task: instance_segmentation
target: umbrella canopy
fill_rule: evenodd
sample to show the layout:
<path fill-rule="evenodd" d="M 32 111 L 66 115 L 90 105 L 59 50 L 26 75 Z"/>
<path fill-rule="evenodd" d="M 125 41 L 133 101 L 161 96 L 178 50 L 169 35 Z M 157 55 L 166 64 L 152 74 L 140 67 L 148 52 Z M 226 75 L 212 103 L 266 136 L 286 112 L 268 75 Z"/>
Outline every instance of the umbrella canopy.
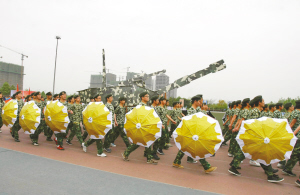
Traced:
<path fill-rule="evenodd" d="M 2 118 L 3 124 L 4 124 L 9 127 L 12 127 L 16 121 L 17 117 L 18 108 L 18 104 L 17 100 L 10 100 L 10 101 L 6 103 L 2 109 Z"/>
<path fill-rule="evenodd" d="M 58 101 L 48 101 L 45 110 L 44 115 L 45 113 L 45 121 L 47 125 L 48 126 L 49 126 L 54 133 L 65 133 L 68 125 L 70 121 L 68 115 L 67 107 L 66 107 L 61 103 Z"/>
<path fill-rule="evenodd" d="M 35 131 L 38 126 L 39 126 L 41 117 L 41 109 L 36 105 L 34 101 L 29 101 L 31 102 L 26 102 L 21 111 L 19 115 L 19 123 L 24 131 L 25 134 L 34 134 Z"/>
<path fill-rule="evenodd" d="M 87 131 L 90 136 L 91 139 L 103 139 L 106 134 L 111 130 L 112 126 L 112 115 L 109 111 L 107 107 L 101 102 L 90 102 L 88 106 L 84 109 L 82 113 L 83 115 L 83 122 Z"/>
<path fill-rule="evenodd" d="M 192 115 L 187 116 L 183 117 L 181 122 L 173 133 L 174 140 L 177 147 L 183 152 L 194 159 L 201 159 L 209 157 L 215 154 L 218 149 L 219 149 L 221 144 L 224 140 L 220 126 L 217 120 L 216 120 L 211 117 L 206 115 L 201 112 L 199 112 Z"/>
<path fill-rule="evenodd" d="M 161 137 L 161 133 L 162 123 L 159 117 L 152 107 L 144 106 L 139 105 L 125 115 L 125 120 L 124 127 L 124 131 L 131 142 L 138 145 L 146 147 L 150 147 L 155 141 L 157 139 Z"/>
<path fill-rule="evenodd" d="M 236 139 L 244 154 L 247 158 L 255 160 L 262 164 L 267 165 L 275 163 L 280 161 L 289 159 L 290 157 L 297 139 L 294 135 L 286 119 L 275 119 L 266 117 L 262 117 L 262 118 L 243 121 L 238 135 L 237 135 Z"/>

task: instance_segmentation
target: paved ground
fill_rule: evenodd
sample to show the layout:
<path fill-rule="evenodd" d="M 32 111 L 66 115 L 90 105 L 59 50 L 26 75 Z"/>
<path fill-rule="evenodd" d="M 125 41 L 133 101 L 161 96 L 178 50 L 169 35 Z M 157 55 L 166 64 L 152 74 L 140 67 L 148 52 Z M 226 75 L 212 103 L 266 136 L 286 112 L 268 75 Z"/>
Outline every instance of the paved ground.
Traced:
<path fill-rule="evenodd" d="M 63 190 L 59 193 L 71 193 L 76 194 L 104 190 L 113 190 L 114 193 L 131 194 L 137 193 L 144 194 L 144 190 L 150 193 L 160 194 L 193 193 L 201 194 L 203 191 L 224 194 L 300 194 L 300 188 L 293 184 L 297 178 L 286 176 L 281 173 L 278 174 L 286 179 L 282 182 L 277 184 L 267 183 L 266 176 L 261 168 L 255 167 L 249 165 L 249 160 L 245 160 L 241 167 L 242 177 L 231 176 L 227 171 L 232 158 L 227 156 L 228 147 L 223 147 L 217 152 L 216 157 L 207 159 L 212 165 L 219 167 L 216 171 L 209 175 L 205 174 L 202 167 L 198 164 L 188 164 L 184 156 L 182 164 L 185 169 L 177 169 L 172 167 L 172 163 L 178 151 L 175 146 L 166 151 L 166 155 L 162 155 L 158 165 L 154 165 L 146 164 L 146 160 L 143 156 L 143 148 L 141 147 L 129 156 L 130 162 L 124 162 L 121 157 L 121 153 L 125 150 L 125 145 L 120 138 L 116 142 L 117 147 L 105 158 L 97 157 L 96 146 L 92 145 L 88 148 L 88 152 L 84 153 L 75 138 L 72 146 L 64 144 L 66 151 L 58 151 L 55 146 L 55 142 L 47 142 L 45 135 L 40 135 L 40 146 L 33 146 L 28 136 L 20 130 L 20 138 L 21 142 L 15 143 L 9 133 L 8 129 L 4 126 L 3 131 L 0 135 L 0 147 L 8 150 L 2 149 L 0 153 L 0 173 L 6 177 L 0 177 L 0 193 L 15 194 L 19 194 L 31 189 L 42 190 L 49 194 L 57 191 L 57 186 L 62 186 Z M 297 164 L 293 171 L 299 176 L 300 172 L 300 166 Z M 29 164 L 36 168 L 35 172 L 30 171 Z M 27 187 L 28 184 L 36 186 L 35 188 Z M 7 188 L 13 191 L 2 191 Z M 10 150 L 20 151 L 24 153 L 15 152 Z M 17 183 L 22 185 L 11 186 Z M 195 191 L 190 189 L 200 190 L 202 191 Z M 177 186 L 186 187 L 181 188 Z"/>

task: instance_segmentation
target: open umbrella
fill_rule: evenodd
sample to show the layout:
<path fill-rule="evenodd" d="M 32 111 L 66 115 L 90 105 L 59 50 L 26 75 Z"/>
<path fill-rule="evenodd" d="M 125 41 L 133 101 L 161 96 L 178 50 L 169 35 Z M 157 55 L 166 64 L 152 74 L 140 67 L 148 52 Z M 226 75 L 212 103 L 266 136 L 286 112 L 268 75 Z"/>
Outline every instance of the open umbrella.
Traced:
<path fill-rule="evenodd" d="M 144 106 L 139 105 L 126 114 L 124 126 L 124 131 L 131 142 L 138 145 L 146 147 L 150 147 L 155 141 L 157 139 L 161 137 L 161 133 L 162 123 L 159 117 L 152 107 Z"/>
<path fill-rule="evenodd" d="M 112 115 L 109 111 L 107 107 L 101 102 L 90 102 L 88 106 L 84 109 L 82 113 L 83 115 L 83 123 L 91 139 L 103 139 L 104 137 L 112 127 Z"/>
<path fill-rule="evenodd" d="M 34 133 L 36 129 L 39 125 L 40 123 L 41 113 L 41 109 L 36 105 L 34 101 L 29 101 L 31 102 L 26 102 L 21 111 L 19 115 L 19 123 L 24 131 L 25 134 L 34 134 Z"/>
<path fill-rule="evenodd" d="M 45 113 L 45 121 L 46 123 L 54 133 L 65 133 L 68 125 L 70 121 L 68 115 L 67 107 L 66 107 L 61 103 L 58 101 L 48 101 L 45 110 L 44 115 Z"/>
<path fill-rule="evenodd" d="M 173 133 L 174 140 L 177 147 L 183 152 L 194 159 L 201 159 L 209 157 L 215 154 L 218 149 L 219 149 L 221 144 L 224 140 L 220 126 L 217 120 L 216 120 L 211 117 L 206 115 L 200 112 L 194 114 L 183 117 L 181 122 Z"/>
<path fill-rule="evenodd" d="M 18 104 L 17 100 L 10 100 L 10 101 L 6 103 L 2 109 L 2 118 L 3 124 L 4 124 L 9 127 L 12 127 L 16 121 L 17 117 L 18 108 Z"/>
<path fill-rule="evenodd" d="M 297 139 L 294 135 L 286 119 L 275 119 L 266 117 L 262 117 L 262 118 L 243 121 L 238 135 L 237 135 L 236 139 L 244 154 L 247 158 L 255 160 L 262 164 L 267 165 L 275 163 L 280 161 L 289 159 L 290 157 Z"/>

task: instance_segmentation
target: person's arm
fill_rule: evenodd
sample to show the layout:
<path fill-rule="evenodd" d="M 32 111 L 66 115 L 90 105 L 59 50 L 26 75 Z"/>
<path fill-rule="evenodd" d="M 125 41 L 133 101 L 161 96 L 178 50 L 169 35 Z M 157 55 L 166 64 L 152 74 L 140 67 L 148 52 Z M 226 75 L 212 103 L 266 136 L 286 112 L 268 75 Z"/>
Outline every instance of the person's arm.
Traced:
<path fill-rule="evenodd" d="M 229 116 L 228 115 L 226 116 L 227 120 L 223 123 L 223 127 L 229 120 Z"/>
<path fill-rule="evenodd" d="M 238 115 L 234 115 L 231 120 L 230 123 L 229 128 L 231 131 L 233 123 L 237 116 Z"/>
<path fill-rule="evenodd" d="M 291 129 L 295 124 L 297 121 L 297 119 L 295 117 L 290 124 Z"/>
<path fill-rule="evenodd" d="M 114 120 L 115 126 L 119 126 L 118 125 L 116 117 L 116 114 L 114 114 Z"/>
<path fill-rule="evenodd" d="M 184 117 L 185 116 L 181 111 L 181 115 Z"/>
<path fill-rule="evenodd" d="M 294 136 L 295 135 L 299 132 L 300 128 L 300 124 L 294 132 Z"/>
<path fill-rule="evenodd" d="M 231 131 L 236 132 L 240 129 L 242 122 L 242 121 L 246 120 L 243 118 L 241 120 L 240 118 L 238 125 L 236 125 L 236 127 Z"/>
<path fill-rule="evenodd" d="M 174 124 L 176 124 L 176 123 L 167 113 L 166 117 Z"/>

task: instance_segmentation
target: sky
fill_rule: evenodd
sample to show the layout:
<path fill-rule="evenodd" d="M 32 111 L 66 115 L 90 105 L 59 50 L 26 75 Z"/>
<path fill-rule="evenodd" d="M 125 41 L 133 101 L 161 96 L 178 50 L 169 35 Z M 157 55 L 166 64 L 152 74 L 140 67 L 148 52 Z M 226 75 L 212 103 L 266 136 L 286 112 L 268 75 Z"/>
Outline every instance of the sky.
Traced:
<path fill-rule="evenodd" d="M 295 98 L 300 96 L 297 88 L 300 58 L 300 0 L 285 1 L 281 0 L 254 0 L 250 1 L 236 0 L 211 0 L 207 1 L 195 0 L 113 0 L 109 1 L 99 0 L 53 0 L 49 1 L 31 0 L 0 0 L 0 45 L 10 48 L 29 56 L 24 61 L 24 88 L 38 91 L 52 91 L 55 59 L 56 36 L 60 36 L 58 48 L 55 93 L 64 90 L 71 93 L 88 88 L 91 74 L 97 74 L 102 71 L 102 48 L 106 51 L 106 65 L 110 72 L 120 75 L 125 75 L 128 66 L 130 71 L 150 73 L 166 69 L 171 82 L 205 68 L 210 64 L 223 59 L 228 68 L 214 74 L 210 74 L 178 89 L 178 96 L 189 98 L 197 94 L 203 94 L 205 99 L 232 101 L 262 95 L 266 102 L 275 102 L 282 98 Z M 21 56 L 0 46 L 1 61 L 17 64 L 21 64 Z"/>

